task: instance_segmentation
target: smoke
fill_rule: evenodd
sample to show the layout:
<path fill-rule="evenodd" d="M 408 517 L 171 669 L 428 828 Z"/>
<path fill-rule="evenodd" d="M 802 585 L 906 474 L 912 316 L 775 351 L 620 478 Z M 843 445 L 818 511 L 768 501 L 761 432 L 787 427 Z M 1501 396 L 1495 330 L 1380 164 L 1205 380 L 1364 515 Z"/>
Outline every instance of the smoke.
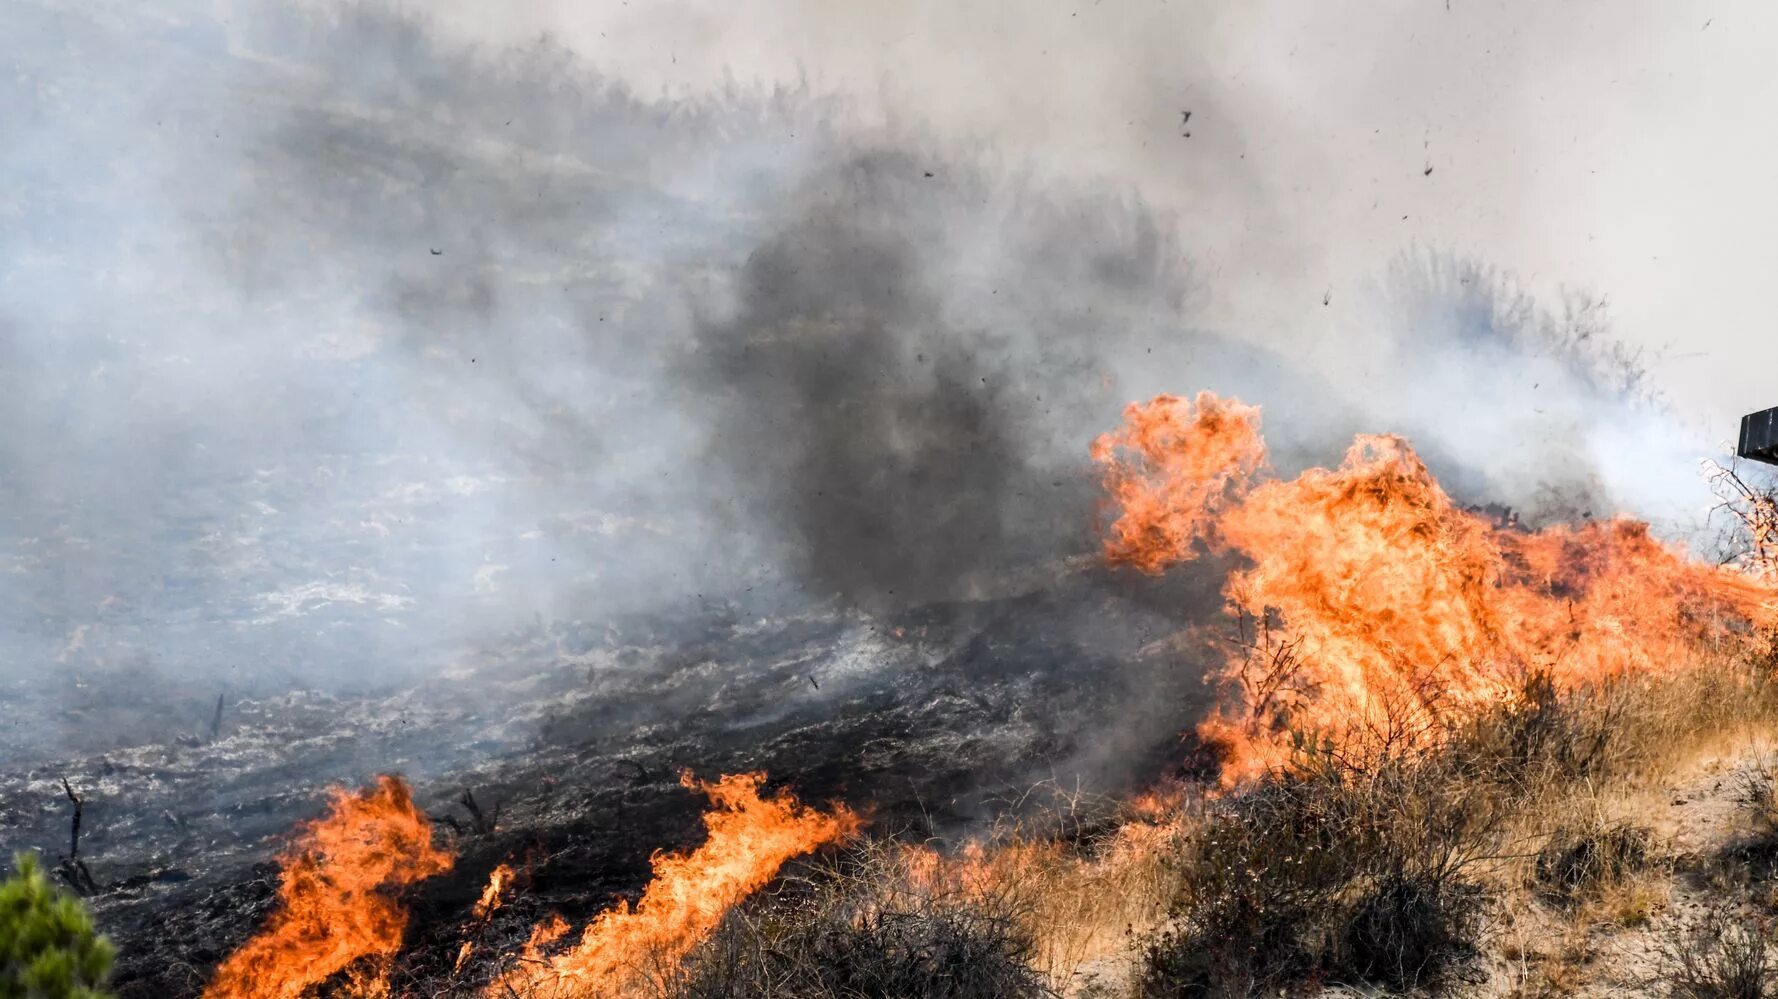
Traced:
<path fill-rule="evenodd" d="M 818 596 L 831 592 L 871 608 L 957 596 L 1022 562 L 1081 551 L 1090 543 L 1092 483 L 1079 462 L 1085 430 L 1117 410 L 1108 364 L 1144 335 L 1159 338 L 1169 357 L 1205 339 L 1164 330 L 1184 312 L 1191 292 L 1190 274 L 1157 220 L 1139 203 L 1087 198 L 1068 203 L 995 188 L 992 177 L 936 156 L 876 149 L 853 153 L 815 172 L 771 211 L 774 226 L 747 256 L 722 317 L 701 322 L 682 366 L 687 407 L 709 414 L 708 452 L 736 485 L 748 520 L 763 522 L 786 541 L 789 563 Z"/>
<path fill-rule="evenodd" d="M 245 4 L 218 15 L 196 3 L 149 12 L 25 4 L 11 54 L 21 82 L 0 96 L 14 133 L 0 157 L 11 199 L 1 229 L 0 412 L 18 432 L 0 442 L 0 601 L 11 642 L 2 672 L 21 692 L 45 662 L 72 678 L 131 671 L 194 689 L 378 685 L 432 669 L 451 646 L 541 614 L 589 618 L 724 599 L 766 608 L 832 600 L 869 611 L 977 594 L 1014 569 L 1091 551 L 1097 490 L 1085 449 L 1131 399 L 1208 387 L 1264 405 L 1274 459 L 1285 469 L 1334 460 L 1353 431 L 1398 429 L 1413 436 L 1465 500 L 1506 502 L 1552 516 L 1638 503 L 1649 491 L 1615 472 L 1618 439 L 1656 425 L 1609 356 L 1486 267 L 1431 253 L 1371 262 L 1372 294 L 1342 292 L 1326 326 L 1283 340 L 1230 317 L 1230 303 L 1263 299 L 1266 272 L 1238 273 L 1226 234 L 1281 215 L 1266 189 L 1234 169 L 1182 166 L 1207 193 L 1183 208 L 1145 196 L 1153 161 L 1129 175 L 1022 167 L 1009 150 L 808 82 L 735 83 L 649 97 L 558 40 L 462 45 L 461 25 L 374 5 Z M 1117 76 L 1143 122 L 1180 117 L 1157 70 Z M 1240 125 L 1224 112 L 1221 131 L 1192 141 L 1239 144 Z M 1196 119 L 1218 121 L 1219 83 Z"/>

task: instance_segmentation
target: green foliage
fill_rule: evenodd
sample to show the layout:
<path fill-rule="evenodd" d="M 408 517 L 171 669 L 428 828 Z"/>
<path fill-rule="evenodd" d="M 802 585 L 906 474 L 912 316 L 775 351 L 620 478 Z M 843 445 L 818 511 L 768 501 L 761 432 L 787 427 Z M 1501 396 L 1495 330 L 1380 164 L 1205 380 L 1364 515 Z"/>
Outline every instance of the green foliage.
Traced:
<path fill-rule="evenodd" d="M 88 913 L 77 899 L 53 887 L 31 853 L 15 855 L 16 874 L 0 884 L 0 999 L 102 999 L 109 994 L 101 990 L 115 954 L 110 943 L 96 933 Z"/>

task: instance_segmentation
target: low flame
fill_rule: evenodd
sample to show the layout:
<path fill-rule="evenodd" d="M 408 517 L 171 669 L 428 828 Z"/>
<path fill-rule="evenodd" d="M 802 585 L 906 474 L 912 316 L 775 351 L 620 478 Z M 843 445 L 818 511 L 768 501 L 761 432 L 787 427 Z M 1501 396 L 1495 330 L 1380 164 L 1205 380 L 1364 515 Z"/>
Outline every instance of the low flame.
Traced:
<path fill-rule="evenodd" d="M 501 863 L 491 872 L 488 883 L 472 909 L 473 925 L 483 928 L 492 917 L 504 904 L 506 891 L 515 877 L 515 870 L 507 863 Z M 466 939 L 461 945 L 453 965 L 453 975 L 459 974 L 475 951 L 475 941 Z"/>
<path fill-rule="evenodd" d="M 491 874 L 490 878 L 473 910 L 473 914 L 476 920 L 485 921 L 502 906 L 506 888 L 510 885 L 515 875 L 514 869 L 506 863 L 498 864 Z"/>
<path fill-rule="evenodd" d="M 1200 735 L 1229 748 L 1224 780 L 1237 781 L 1284 762 L 1293 730 L 1345 743 L 1379 732 L 1427 733 L 1483 704 L 1498 703 L 1527 671 L 1545 671 L 1559 687 L 1669 669 L 1687 644 L 1732 635 L 1735 625 L 1772 623 L 1775 591 L 1751 575 L 1698 563 L 1653 539 L 1646 524 L 1625 518 L 1526 532 L 1494 524 L 1455 505 L 1404 439 L 1392 436 L 1359 436 L 1337 469 L 1313 469 L 1290 481 L 1266 478 L 1258 408 L 1203 393 L 1194 402 L 1166 395 L 1126 408 L 1124 427 L 1097 440 L 1092 449 L 1120 515 L 1106 533 L 1107 559 L 1155 574 L 1208 550 L 1233 553 L 1246 562 L 1226 583 L 1227 610 L 1241 623 L 1243 642 L 1221 672 L 1228 695 L 1218 715 L 1200 726 Z"/>
<path fill-rule="evenodd" d="M 714 783 L 698 782 L 687 772 L 680 782 L 707 795 L 714 807 L 703 816 L 708 839 L 688 854 L 656 854 L 652 860 L 653 878 L 634 910 L 624 900 L 589 923 L 575 948 L 546 959 L 539 954 L 543 946 L 567 930 L 557 916 L 535 929 L 523 959 L 487 987 L 488 996 L 563 997 L 620 995 L 646 988 L 649 969 L 672 966 L 714 931 L 728 909 L 771 880 L 785 861 L 824 845 L 853 837 L 861 826 L 856 814 L 839 805 L 828 814 L 807 808 L 786 792 L 770 799 L 759 796 L 764 774 L 726 775 Z"/>
<path fill-rule="evenodd" d="M 449 852 L 433 847 L 430 823 L 412 802 L 408 787 L 397 777 L 383 776 L 371 787 L 355 792 L 336 788 L 328 814 L 302 827 L 280 859 L 282 870 L 277 907 L 265 926 L 225 961 L 204 993 L 207 999 L 294 999 L 342 972 L 351 976 L 350 995 L 386 996 L 388 970 L 400 947 L 408 913 L 389 896 L 404 886 L 450 869 L 454 860 Z"/>

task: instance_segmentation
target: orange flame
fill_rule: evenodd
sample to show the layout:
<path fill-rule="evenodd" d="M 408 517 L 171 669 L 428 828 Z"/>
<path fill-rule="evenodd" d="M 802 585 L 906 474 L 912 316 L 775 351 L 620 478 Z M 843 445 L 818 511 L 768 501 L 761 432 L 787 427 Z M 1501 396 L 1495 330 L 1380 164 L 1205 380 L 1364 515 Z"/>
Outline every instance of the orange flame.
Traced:
<path fill-rule="evenodd" d="M 264 927 L 223 963 L 204 994 L 209 999 L 294 999 L 343 971 L 352 975 L 351 992 L 357 995 L 387 995 L 387 975 L 406 926 L 407 914 L 389 893 L 423 878 L 448 870 L 454 861 L 449 852 L 432 846 L 430 822 L 414 805 L 408 788 L 398 777 L 381 776 L 375 785 L 356 792 L 335 788 L 329 813 L 305 825 L 279 860 L 283 868 L 278 906 Z"/>
<path fill-rule="evenodd" d="M 1265 450 L 1258 432 L 1259 409 L 1203 392 L 1192 402 L 1163 394 L 1145 407 L 1126 409 L 1126 425 L 1121 432 L 1101 436 L 1092 445 L 1091 456 L 1105 467 L 1104 484 L 1123 513 L 1110 527 L 1105 545 L 1108 558 L 1156 574 L 1169 565 L 1194 558 L 1193 546 L 1233 493 L 1242 492 L 1264 464 Z"/>
<path fill-rule="evenodd" d="M 699 782 L 686 772 L 680 782 L 709 796 L 714 807 L 703 816 L 707 840 L 689 854 L 656 854 L 652 861 L 654 876 L 634 910 L 624 901 L 592 920 L 573 949 L 545 960 L 537 954 L 543 944 L 567 929 L 559 920 L 538 926 L 524 958 L 487 988 L 489 996 L 604 996 L 644 989 L 650 968 L 673 965 L 713 932 L 729 908 L 771 880 L 785 861 L 826 844 L 850 838 L 861 828 L 857 815 L 840 805 L 827 814 L 806 808 L 787 792 L 766 800 L 758 795 L 764 774 L 725 775 L 714 783 Z"/>
<path fill-rule="evenodd" d="M 1482 704 L 1497 702 L 1527 670 L 1547 671 L 1559 686 L 1668 669 L 1686 644 L 1728 634 L 1734 624 L 1773 622 L 1775 591 L 1749 575 L 1699 563 L 1653 539 L 1646 524 L 1624 518 L 1527 532 L 1497 525 L 1456 506 L 1401 437 L 1361 435 L 1337 469 L 1313 469 L 1290 481 L 1266 479 L 1257 408 L 1203 393 L 1192 403 L 1168 395 L 1125 409 L 1126 426 L 1097 440 L 1092 449 L 1119 515 L 1104 541 L 1107 559 L 1153 573 L 1194 557 L 1198 544 L 1244 556 L 1247 566 L 1231 574 L 1225 590 L 1228 610 L 1243 623 L 1243 644 L 1220 676 L 1231 696 L 1199 733 L 1231 750 L 1223 778 L 1236 781 L 1284 762 L 1292 731 L 1344 742 L 1382 731 L 1425 732 Z"/>
<path fill-rule="evenodd" d="M 503 893 L 516 874 L 509 864 L 501 863 L 492 872 L 488 883 L 473 910 L 474 917 L 478 920 L 486 920 L 503 905 Z"/>
<path fill-rule="evenodd" d="M 472 910 L 474 924 L 484 924 L 504 905 L 504 892 L 515 876 L 515 871 L 509 864 L 501 863 L 491 872 L 489 881 Z M 474 952 L 476 943 L 472 940 L 466 940 L 461 944 L 453 966 L 453 975 L 460 973 Z"/>

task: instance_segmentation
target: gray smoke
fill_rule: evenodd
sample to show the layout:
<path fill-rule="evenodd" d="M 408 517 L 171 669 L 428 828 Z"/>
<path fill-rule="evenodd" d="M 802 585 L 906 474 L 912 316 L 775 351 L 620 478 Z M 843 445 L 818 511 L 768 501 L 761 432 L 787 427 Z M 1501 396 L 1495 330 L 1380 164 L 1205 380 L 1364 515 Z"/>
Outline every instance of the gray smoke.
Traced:
<path fill-rule="evenodd" d="M 388 684 L 435 668 L 449 646 L 542 614 L 588 618 L 730 598 L 767 608 L 834 599 L 868 611 L 975 593 L 1008 571 L 1091 550 L 1097 491 L 1085 448 L 1134 398 L 1209 388 L 1262 404 L 1280 470 L 1335 460 L 1353 431 L 1394 430 L 1411 434 L 1463 497 L 1567 514 L 1663 494 L 1613 468 L 1601 425 L 1644 439 L 1659 422 L 1629 403 L 1604 339 L 1544 310 L 1486 267 L 1430 252 L 1377 263 L 1375 293 L 1291 350 L 1207 322 L 1205 305 L 1238 278 L 1202 262 L 1216 250 L 1118 179 L 1039 176 L 903 119 L 884 123 L 813 87 L 735 84 L 698 96 L 644 96 L 553 41 L 473 49 L 443 39 L 424 18 L 375 5 L 163 5 L 154 11 L 21 3 L 6 46 L 18 83 L 0 90 L 0 177 L 13 192 L 0 225 L 0 417 L 0 610 L 8 690 L 120 671 L 204 690 Z M 1229 213 L 1264 212 L 1263 193 L 1230 178 Z"/>
<path fill-rule="evenodd" d="M 1107 359 L 1124 355 L 1144 331 L 1160 340 L 1169 359 L 1200 338 L 1158 332 L 1183 313 L 1191 283 L 1167 239 L 1141 205 L 1080 201 L 1078 215 L 1052 201 L 1022 206 L 971 169 L 931 156 L 875 150 L 851 155 L 814 173 L 773 212 L 776 224 L 742 265 L 727 315 L 701 324 L 681 370 L 688 376 L 686 405 L 710 414 L 709 453 L 734 480 L 748 520 L 770 524 L 786 540 L 792 566 L 811 586 L 873 607 L 952 596 L 1023 561 L 1080 551 L 1090 544 L 1092 482 L 1081 460 L 1087 431 L 1116 417 L 1116 396 L 1104 382 Z"/>

